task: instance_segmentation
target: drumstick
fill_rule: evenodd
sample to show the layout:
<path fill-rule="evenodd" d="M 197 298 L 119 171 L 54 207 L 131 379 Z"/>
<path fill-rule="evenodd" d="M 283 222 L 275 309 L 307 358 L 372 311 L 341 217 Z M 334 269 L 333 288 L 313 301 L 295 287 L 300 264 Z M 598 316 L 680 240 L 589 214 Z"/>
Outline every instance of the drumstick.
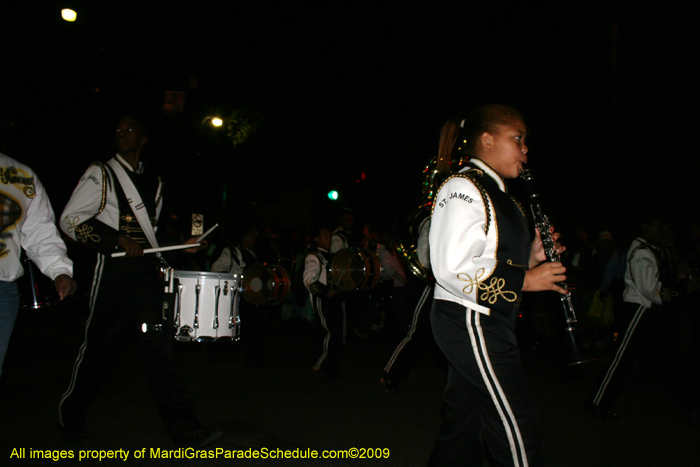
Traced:
<path fill-rule="evenodd" d="M 200 242 L 207 236 L 215 229 L 218 227 L 218 223 L 217 223 L 205 232 L 204 234 L 197 238 L 197 242 Z"/>
<path fill-rule="evenodd" d="M 340 276 L 336 282 L 335 285 L 336 289 L 337 288 L 346 271 L 343 270 L 340 275 Z"/>
<path fill-rule="evenodd" d="M 151 253 L 155 253 L 165 251 L 177 250 L 182 249 L 193 248 L 201 245 L 199 242 L 194 244 L 187 244 L 168 246 L 164 247 L 144 249 L 143 252 L 144 254 Z M 111 254 L 112 258 L 122 257 L 126 256 L 126 252 L 116 252 Z"/>

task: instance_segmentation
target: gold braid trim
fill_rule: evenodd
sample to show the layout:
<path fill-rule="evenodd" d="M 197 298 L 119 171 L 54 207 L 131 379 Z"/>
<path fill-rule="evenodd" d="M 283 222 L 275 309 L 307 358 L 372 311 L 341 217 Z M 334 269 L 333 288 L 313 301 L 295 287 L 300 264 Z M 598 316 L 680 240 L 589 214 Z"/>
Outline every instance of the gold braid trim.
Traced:
<path fill-rule="evenodd" d="M 443 182 L 438 190 L 438 193 L 442 188 L 450 179 L 458 177 L 470 180 L 480 193 L 484 205 L 485 215 L 485 223 L 484 228 L 485 234 L 488 234 L 491 221 L 491 210 L 488 196 L 482 185 L 476 180 L 475 175 L 479 175 L 483 176 L 483 171 L 476 169 L 471 169 L 464 173 L 460 173 L 454 174 L 449 177 Z M 433 203 L 431 214 L 434 212 L 435 206 L 438 203 Z"/>
<path fill-rule="evenodd" d="M 106 206 L 107 195 L 107 191 L 109 184 L 109 178 L 107 175 L 105 167 L 103 163 L 98 161 L 91 164 L 88 168 L 95 166 L 99 167 L 102 173 L 102 192 L 100 206 L 97 213 L 92 217 L 95 217 L 103 212 Z"/>
<path fill-rule="evenodd" d="M 94 227 L 84 224 L 80 225 L 80 219 L 77 215 L 71 220 L 67 215 L 64 220 L 68 226 L 67 233 L 71 233 L 74 232 L 77 240 L 85 243 L 89 240 L 96 242 L 100 242 L 101 240 L 100 236 L 92 233 L 94 229 Z M 107 203 L 107 191 L 109 187 L 110 181 L 103 162 L 98 161 L 91 164 L 87 170 L 94 166 L 98 166 L 100 168 L 102 176 L 102 185 L 100 205 L 98 210 L 90 219 L 95 218 L 104 211 Z"/>
<path fill-rule="evenodd" d="M 480 300 L 487 302 L 492 305 L 497 301 L 498 296 L 509 302 L 513 302 L 517 300 L 518 294 L 512 291 L 504 291 L 505 279 L 503 278 L 492 277 L 488 284 L 481 280 L 485 273 L 485 268 L 480 268 L 473 279 L 467 273 L 461 273 L 457 275 L 458 279 L 468 284 L 463 288 L 463 292 L 468 295 L 474 291 L 474 287 L 483 292 L 479 297 Z"/>
<path fill-rule="evenodd" d="M 156 205 L 156 209 L 162 200 L 164 183 L 162 177 L 158 175 L 159 185 L 158 194 L 156 200 L 155 207 Z"/>
<path fill-rule="evenodd" d="M 526 221 L 528 220 L 528 216 L 527 216 L 524 208 L 520 202 L 515 198 L 511 195 L 509 195 L 522 214 Z"/>

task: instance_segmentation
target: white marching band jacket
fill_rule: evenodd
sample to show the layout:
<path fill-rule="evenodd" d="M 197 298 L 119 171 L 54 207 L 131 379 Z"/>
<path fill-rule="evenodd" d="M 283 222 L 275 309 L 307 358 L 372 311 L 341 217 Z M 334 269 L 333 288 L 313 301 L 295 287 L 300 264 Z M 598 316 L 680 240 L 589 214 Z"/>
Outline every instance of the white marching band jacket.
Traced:
<path fill-rule="evenodd" d="M 317 250 L 310 252 L 306 255 L 303 276 L 303 283 L 307 290 L 313 295 L 321 296 L 325 297 L 332 288 L 328 284 L 328 272 L 331 254 L 329 252 L 318 247 Z"/>
<path fill-rule="evenodd" d="M 624 276 L 625 288 L 623 296 L 623 301 L 640 304 L 649 309 L 653 304 L 662 305 L 662 300 L 661 294 L 662 288 L 662 284 L 660 280 L 660 271 L 657 254 L 654 247 L 642 238 L 636 238 L 632 243 L 628 252 L 627 261 L 627 265 Z"/>
<path fill-rule="evenodd" d="M 528 267 L 530 250 L 530 233 L 522 206 L 507 194 L 504 180 L 484 162 L 478 159 L 472 159 L 469 165 L 445 181 L 439 190 L 434 202 L 429 234 L 430 262 L 437 283 L 435 289 L 434 298 L 458 303 L 466 307 L 488 315 L 494 310 L 508 316 L 519 304 L 525 273 Z"/>
<path fill-rule="evenodd" d="M 246 267 L 240 247 L 230 247 L 228 246 L 223 249 L 221 254 L 217 260 L 212 264 L 211 269 L 212 272 L 234 273 L 235 274 L 241 275 Z"/>
<path fill-rule="evenodd" d="M 42 273 L 53 280 L 59 275 L 64 274 L 72 276 L 73 263 L 66 255 L 66 247 L 56 227 L 54 213 L 43 186 L 32 169 L 7 156 L 0 154 L 0 204 L 1 208 L 0 229 L 0 280 L 9 282 L 17 279 L 25 273 L 20 260 L 22 247 L 26 250 L 28 257 L 35 263 Z"/>
<path fill-rule="evenodd" d="M 103 254 L 109 254 L 117 248 L 117 239 L 121 233 L 130 233 L 120 231 L 120 224 L 124 227 L 125 221 L 137 225 L 131 211 L 120 212 L 120 207 L 115 184 L 116 180 L 106 164 L 98 162 L 91 165 L 82 176 L 62 214 L 60 220 L 61 229 L 73 239 L 97 250 Z M 162 183 L 159 179 L 156 197 L 156 216 L 151 221 L 155 224 L 160 214 L 162 207 Z M 134 172 L 130 165 L 118 154 L 114 157 L 127 171 Z M 139 162 L 139 167 L 135 172 L 139 174 L 143 173 L 143 163 Z M 132 230 L 141 230 L 137 226 Z"/>

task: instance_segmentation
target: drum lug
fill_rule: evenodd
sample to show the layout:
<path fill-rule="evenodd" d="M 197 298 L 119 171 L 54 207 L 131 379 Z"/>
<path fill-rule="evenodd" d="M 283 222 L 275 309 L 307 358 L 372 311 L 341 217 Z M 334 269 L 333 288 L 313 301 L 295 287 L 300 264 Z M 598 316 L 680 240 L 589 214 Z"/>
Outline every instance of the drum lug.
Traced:
<path fill-rule="evenodd" d="M 229 329 L 233 329 L 240 325 L 240 316 L 236 312 L 237 310 L 236 305 L 240 302 L 240 298 L 243 291 L 242 278 L 238 282 L 238 286 L 232 286 L 230 290 L 231 292 L 231 305 L 229 321 Z M 235 334 L 234 338 L 238 340 L 239 336 Z"/>
<path fill-rule="evenodd" d="M 179 327 L 181 323 L 180 322 L 181 300 L 183 285 L 178 283 L 177 304 L 174 318 L 174 322 L 177 327 Z"/>
<path fill-rule="evenodd" d="M 196 342 L 212 342 L 220 340 L 237 339 L 240 333 L 240 326 L 238 318 L 238 303 L 241 296 L 241 276 L 236 274 L 224 274 L 196 271 L 176 271 L 172 272 L 178 287 L 170 286 L 177 295 L 174 305 L 176 309 L 173 320 L 175 325 L 175 339 L 179 341 Z M 226 312 L 230 310 L 229 327 L 226 326 Z M 232 300 L 231 304 L 226 300 Z"/>
<path fill-rule="evenodd" d="M 200 299 L 201 285 L 202 284 L 198 283 L 195 288 L 195 310 L 194 325 L 193 323 L 194 329 L 198 329 L 199 327 L 199 317 Z"/>
<path fill-rule="evenodd" d="M 213 329 L 218 329 L 219 325 L 218 314 L 219 309 L 219 305 L 220 291 L 221 291 L 220 286 L 216 285 L 214 289 L 215 297 L 214 317 L 213 324 Z"/>

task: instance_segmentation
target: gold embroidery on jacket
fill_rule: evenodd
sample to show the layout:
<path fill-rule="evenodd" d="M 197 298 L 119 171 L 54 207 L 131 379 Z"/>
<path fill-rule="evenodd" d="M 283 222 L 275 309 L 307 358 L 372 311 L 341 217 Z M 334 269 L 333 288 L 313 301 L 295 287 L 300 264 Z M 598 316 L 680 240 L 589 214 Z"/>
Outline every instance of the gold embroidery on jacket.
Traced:
<path fill-rule="evenodd" d="M 68 226 L 66 230 L 69 234 L 74 232 L 77 240 L 85 243 L 89 240 L 94 242 L 98 242 L 101 240 L 99 236 L 91 232 L 95 229 L 87 224 L 79 225 L 78 224 L 80 220 L 77 216 L 71 220 L 67 215 L 64 220 Z"/>
<path fill-rule="evenodd" d="M 660 290 L 659 295 L 662 301 L 667 302 L 675 298 L 679 295 L 677 291 L 667 288 L 666 289 L 665 287 Z"/>
<path fill-rule="evenodd" d="M 480 268 L 476 273 L 473 279 L 467 273 L 461 273 L 457 275 L 458 279 L 468 284 L 463 288 L 463 292 L 468 295 L 474 291 L 474 287 L 483 292 L 479 295 L 479 299 L 493 305 L 497 300 L 499 296 L 508 302 L 512 302 L 516 301 L 518 297 L 517 293 L 510 291 L 504 291 L 505 279 L 502 278 L 492 277 L 488 284 L 480 280 L 485 275 L 485 268 Z"/>

